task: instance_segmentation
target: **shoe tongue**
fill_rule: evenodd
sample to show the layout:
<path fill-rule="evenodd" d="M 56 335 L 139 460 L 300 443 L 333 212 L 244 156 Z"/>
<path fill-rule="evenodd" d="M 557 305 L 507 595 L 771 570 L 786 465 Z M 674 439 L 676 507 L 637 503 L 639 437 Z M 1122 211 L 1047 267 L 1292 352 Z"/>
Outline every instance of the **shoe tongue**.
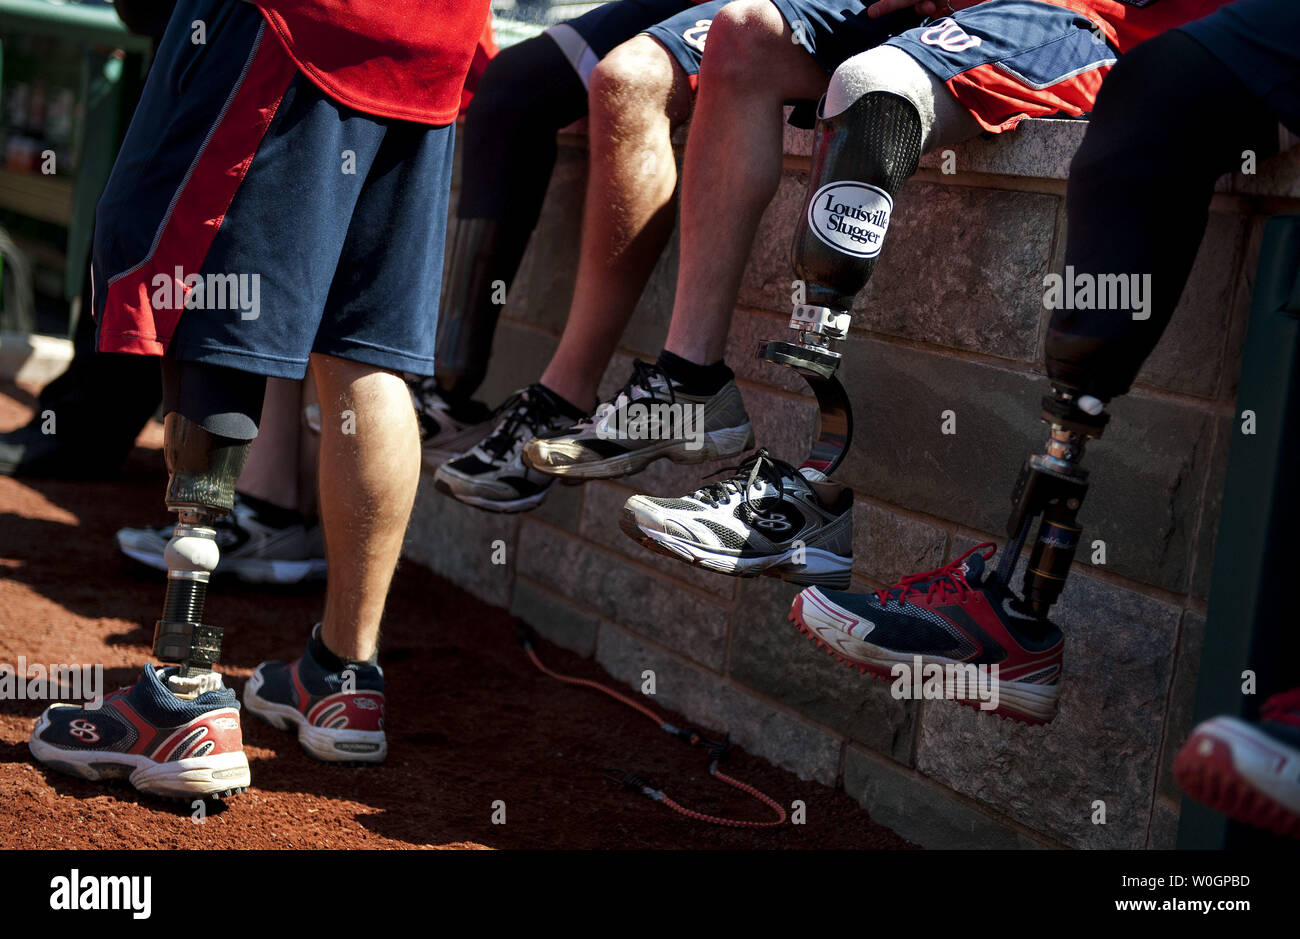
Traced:
<path fill-rule="evenodd" d="M 968 583 L 972 585 L 977 585 L 981 582 L 985 567 L 984 557 L 978 552 L 968 556 L 957 570 L 961 572 Z"/>

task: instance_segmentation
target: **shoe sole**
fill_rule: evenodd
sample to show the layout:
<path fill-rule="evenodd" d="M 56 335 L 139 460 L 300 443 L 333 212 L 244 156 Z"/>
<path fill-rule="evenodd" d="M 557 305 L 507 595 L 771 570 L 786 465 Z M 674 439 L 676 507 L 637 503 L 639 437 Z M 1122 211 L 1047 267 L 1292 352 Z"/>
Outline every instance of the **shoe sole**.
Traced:
<path fill-rule="evenodd" d="M 1300 765 L 1300 753 L 1269 737 L 1243 721 L 1231 718 L 1215 718 L 1197 727 L 1175 757 L 1173 769 L 1175 781 L 1189 797 L 1232 819 L 1269 831 L 1278 836 L 1300 839 L 1300 779 L 1278 779 L 1275 767 L 1289 764 L 1293 769 Z"/>
<path fill-rule="evenodd" d="M 318 727 L 310 723 L 296 708 L 263 699 L 257 693 L 264 681 L 259 667 L 253 673 L 244 689 L 243 702 L 247 710 L 278 729 L 295 734 L 302 749 L 316 759 L 331 763 L 366 765 L 383 762 L 387 754 L 386 734 L 382 731 L 364 731 Z"/>
<path fill-rule="evenodd" d="M 857 619 L 850 612 L 841 610 L 813 589 L 799 593 L 792 604 L 788 618 L 806 637 L 844 664 L 856 668 L 862 673 L 893 682 L 892 667 L 897 664 L 913 665 L 916 653 L 900 653 L 857 639 L 838 626 Z M 985 711 L 979 700 L 972 698 L 955 698 L 956 702 L 984 713 L 1031 725 L 1050 723 L 1056 715 L 1060 686 L 998 680 L 999 706 Z M 924 664 L 964 664 L 955 659 L 926 655 L 921 657 Z"/>
<path fill-rule="evenodd" d="M 141 755 L 70 750 L 55 746 L 37 738 L 43 726 L 39 719 L 28 744 L 34 759 L 52 769 L 93 782 L 101 782 L 125 778 L 138 791 L 156 797 L 179 800 L 227 798 L 245 791 L 252 783 L 246 755 L 241 751 L 160 763 Z"/>
<path fill-rule="evenodd" d="M 594 461 L 581 461 L 587 451 L 579 445 L 554 442 L 539 438 L 525 447 L 523 461 L 534 470 L 555 476 L 582 479 L 612 479 L 639 473 L 656 460 L 666 458 L 677 464 L 698 464 L 737 456 L 755 445 L 751 423 L 706 433 L 700 447 L 690 450 L 682 440 L 661 441 L 618 456 Z M 553 458 L 567 462 L 550 463 Z"/>
<path fill-rule="evenodd" d="M 798 564 L 791 559 L 799 552 L 792 550 L 765 557 L 748 558 L 713 552 L 708 547 L 681 540 L 669 534 L 642 528 L 634 509 L 624 506 L 619 525 L 625 534 L 652 551 L 709 571 L 744 578 L 768 576 L 803 586 L 824 586 L 835 589 L 846 589 L 850 586 L 852 559 L 822 549 L 805 547 L 801 551 L 805 562 Z"/>
<path fill-rule="evenodd" d="M 214 574 L 218 576 L 231 576 L 245 583 L 287 585 L 325 577 L 327 572 L 325 559 L 290 560 L 268 559 L 233 559 L 220 564 Z M 162 555 L 118 543 L 119 550 L 127 557 L 149 568 L 163 572 L 168 570 Z"/>

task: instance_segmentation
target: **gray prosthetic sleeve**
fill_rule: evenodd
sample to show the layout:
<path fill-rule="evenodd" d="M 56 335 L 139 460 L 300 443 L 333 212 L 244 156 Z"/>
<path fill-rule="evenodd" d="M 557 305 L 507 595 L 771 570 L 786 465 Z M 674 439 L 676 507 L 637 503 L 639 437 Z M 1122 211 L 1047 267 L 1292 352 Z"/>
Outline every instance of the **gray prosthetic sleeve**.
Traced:
<path fill-rule="evenodd" d="M 828 88 L 822 110 L 822 117 L 833 117 L 847 110 L 854 102 L 872 92 L 887 92 L 903 97 L 915 107 L 922 126 L 921 153 L 974 137 L 980 130 L 979 124 L 942 81 L 905 51 L 894 46 L 882 45 L 849 58 L 836 70 Z"/>

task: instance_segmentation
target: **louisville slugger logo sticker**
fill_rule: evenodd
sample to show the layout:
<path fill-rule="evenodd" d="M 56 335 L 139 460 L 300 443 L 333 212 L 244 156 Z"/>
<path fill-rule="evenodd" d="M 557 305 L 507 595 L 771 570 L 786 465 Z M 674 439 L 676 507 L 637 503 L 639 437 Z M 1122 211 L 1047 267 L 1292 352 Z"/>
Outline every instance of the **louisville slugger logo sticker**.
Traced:
<path fill-rule="evenodd" d="M 892 200 L 888 193 L 874 186 L 862 182 L 840 181 L 823 186 L 815 194 L 808 207 L 808 224 L 816 236 L 826 244 L 843 253 L 860 258 L 873 258 L 879 254 L 893 209 Z"/>

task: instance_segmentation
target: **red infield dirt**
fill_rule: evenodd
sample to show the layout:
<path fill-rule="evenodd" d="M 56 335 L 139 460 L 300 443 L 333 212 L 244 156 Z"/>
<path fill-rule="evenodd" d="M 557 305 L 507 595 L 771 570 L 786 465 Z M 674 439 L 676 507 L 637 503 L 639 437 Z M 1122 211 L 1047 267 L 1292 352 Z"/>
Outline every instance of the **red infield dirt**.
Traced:
<path fill-rule="evenodd" d="M 668 737 L 637 712 L 592 690 L 566 686 L 536 671 L 514 639 L 518 621 L 504 610 L 484 604 L 418 565 L 406 562 L 398 572 L 389 602 L 381 661 L 386 671 L 390 704 L 390 757 L 379 768 L 342 768 L 314 762 L 291 738 L 248 715 L 244 729 L 254 788 L 215 806 L 201 825 L 194 822 L 189 805 L 145 798 L 125 783 L 93 784 L 47 770 L 31 760 L 26 741 L 44 702 L 0 700 L 0 848 L 166 848 L 877 849 L 910 847 L 899 835 L 877 825 L 845 794 L 799 778 L 734 748 L 725 770 L 789 806 L 797 798 L 807 805 L 807 824 L 756 830 L 727 829 L 684 818 L 603 778 L 606 766 L 637 770 L 691 809 L 758 821 L 767 809 L 707 776 L 705 754 Z M 112 535 L 121 526 L 166 523 L 160 425 L 149 425 L 119 480 L 106 483 L 0 479 L 0 663 L 102 663 L 106 690 L 130 683 L 150 653 L 153 623 L 162 605 L 162 578 L 118 555 Z M 319 589 L 261 589 L 222 583 L 209 593 L 208 618 L 226 628 L 222 670 L 238 692 L 259 660 L 297 656 L 323 602 Z M 0 385 L 0 431 L 17 427 L 30 416 L 34 388 Z M 608 682 L 597 664 L 541 642 L 538 653 L 553 670 Z M 494 801 L 505 802 L 506 824 L 492 824 Z"/>

